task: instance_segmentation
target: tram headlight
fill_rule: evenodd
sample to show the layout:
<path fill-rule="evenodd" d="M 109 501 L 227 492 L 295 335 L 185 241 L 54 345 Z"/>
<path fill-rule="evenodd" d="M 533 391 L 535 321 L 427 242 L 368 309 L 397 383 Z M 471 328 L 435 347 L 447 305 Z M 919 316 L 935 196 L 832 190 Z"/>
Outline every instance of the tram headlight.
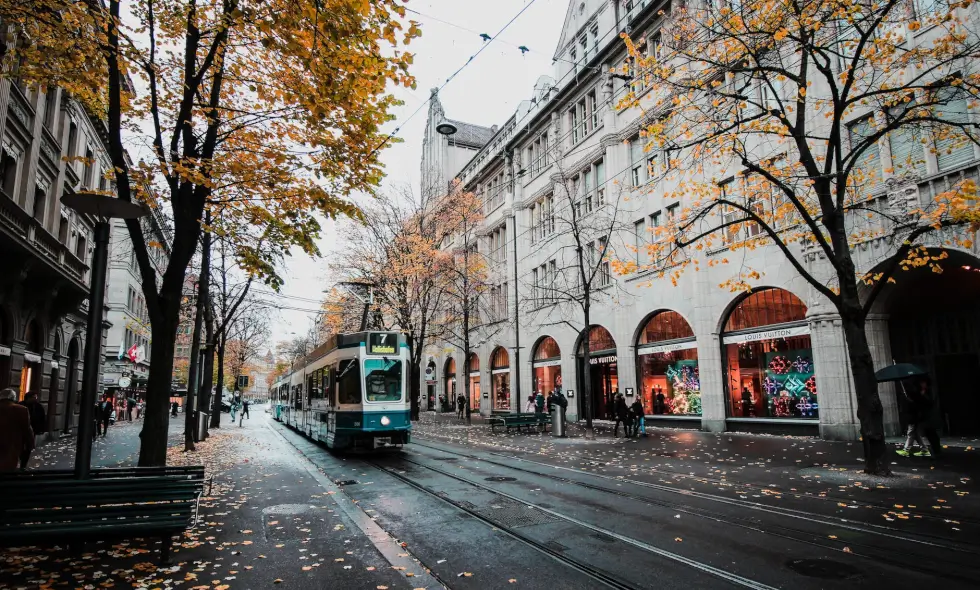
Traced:
<path fill-rule="evenodd" d="M 382 416 L 380 420 L 381 425 L 384 426 L 389 426 L 391 422 L 391 420 L 386 416 Z"/>

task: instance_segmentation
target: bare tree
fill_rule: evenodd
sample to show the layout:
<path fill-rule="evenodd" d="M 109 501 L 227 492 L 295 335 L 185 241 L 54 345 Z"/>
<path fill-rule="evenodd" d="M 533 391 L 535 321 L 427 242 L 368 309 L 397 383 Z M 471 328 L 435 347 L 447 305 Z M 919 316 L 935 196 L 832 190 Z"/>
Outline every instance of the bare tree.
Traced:
<path fill-rule="evenodd" d="M 537 325 L 566 325 L 582 335 L 583 381 L 579 386 L 588 432 L 591 436 L 595 414 L 591 378 L 589 334 L 593 325 L 593 308 L 601 303 L 614 304 L 618 297 L 625 295 L 614 275 L 612 265 L 616 251 L 628 251 L 630 246 L 624 238 L 632 228 L 622 223 L 626 201 L 622 185 L 607 177 L 603 163 L 590 164 L 581 174 L 569 174 L 561 164 L 557 165 L 560 180 L 556 183 L 554 195 L 536 216 L 531 228 L 531 240 L 544 263 L 520 278 L 524 292 L 532 295 L 521 300 L 522 311 L 533 318 Z"/>
<path fill-rule="evenodd" d="M 256 307 L 247 307 L 232 322 L 229 328 L 225 360 L 227 365 L 225 373 L 231 389 L 238 390 L 240 377 L 247 374 L 253 363 L 258 359 L 266 345 L 269 335 L 268 315 L 266 311 Z"/>

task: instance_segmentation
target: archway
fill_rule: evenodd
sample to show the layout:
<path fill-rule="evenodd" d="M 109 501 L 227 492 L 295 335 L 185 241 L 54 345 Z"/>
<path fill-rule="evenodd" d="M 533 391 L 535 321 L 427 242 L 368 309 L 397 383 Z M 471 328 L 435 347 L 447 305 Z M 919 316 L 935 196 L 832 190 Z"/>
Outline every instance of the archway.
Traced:
<path fill-rule="evenodd" d="M 24 336 L 26 347 L 23 357 L 23 366 L 21 370 L 19 389 L 19 394 L 21 401 L 27 393 L 31 392 L 41 394 L 42 370 L 41 362 L 44 343 L 43 332 L 36 319 L 31 319 L 26 325 Z"/>
<path fill-rule="evenodd" d="M 563 387 L 560 352 L 560 348 L 555 339 L 549 336 L 544 336 L 538 340 L 533 349 L 532 360 L 532 390 L 535 394 L 540 393 L 546 397 L 552 392 L 561 392 Z"/>
<path fill-rule="evenodd" d="M 65 403 L 63 431 L 66 435 L 71 431 L 74 414 L 78 413 L 79 407 L 78 382 L 79 378 L 78 373 L 78 365 L 81 353 L 81 346 L 77 335 L 71 339 L 68 349 L 66 368 Z"/>
<path fill-rule="evenodd" d="M 924 266 L 895 274 L 895 282 L 884 289 L 875 303 L 874 310 L 888 315 L 889 339 L 893 361 L 913 363 L 927 370 L 938 402 L 933 419 L 941 424 L 944 434 L 955 436 L 975 436 L 980 434 L 980 387 L 976 381 L 980 371 L 980 259 L 960 251 L 947 251 L 948 257 L 938 263 L 943 272 L 937 273 Z M 904 405 L 904 399 L 898 386 L 899 403 Z"/>
<path fill-rule="evenodd" d="M 783 289 L 768 288 L 747 294 L 728 313 L 722 333 L 725 363 L 725 383 L 727 416 L 738 419 L 818 419 L 817 389 L 811 345 L 809 326 L 806 320 L 807 307 L 797 296 Z"/>
<path fill-rule="evenodd" d="M 470 388 L 470 405 L 471 411 L 477 411 L 480 407 L 481 398 L 480 365 L 479 356 L 475 353 L 471 353 L 468 362 L 468 376 Z"/>
<path fill-rule="evenodd" d="M 588 416 L 587 407 L 590 394 L 595 418 L 612 419 L 614 415 L 613 403 L 618 389 L 618 358 L 615 340 L 607 329 L 598 325 L 592 325 L 588 331 L 589 347 L 590 383 L 584 384 L 584 332 L 579 338 L 577 353 L 578 382 L 582 391 L 578 401 L 579 416 Z"/>
<path fill-rule="evenodd" d="M 694 333 L 686 319 L 675 311 L 661 310 L 652 314 L 640 328 L 636 343 L 636 356 L 639 390 L 646 412 L 655 415 L 700 415 L 702 411 L 701 392 L 697 344 Z"/>
<path fill-rule="evenodd" d="M 496 347 L 491 354 L 491 359 L 492 409 L 496 411 L 509 411 L 511 408 L 511 390 L 510 377 L 509 356 L 505 348 L 501 347 Z"/>
<path fill-rule="evenodd" d="M 456 366 L 456 361 L 451 357 L 445 362 L 444 375 L 444 399 L 440 407 L 441 411 L 448 411 L 450 407 L 454 407 L 457 403 Z"/>

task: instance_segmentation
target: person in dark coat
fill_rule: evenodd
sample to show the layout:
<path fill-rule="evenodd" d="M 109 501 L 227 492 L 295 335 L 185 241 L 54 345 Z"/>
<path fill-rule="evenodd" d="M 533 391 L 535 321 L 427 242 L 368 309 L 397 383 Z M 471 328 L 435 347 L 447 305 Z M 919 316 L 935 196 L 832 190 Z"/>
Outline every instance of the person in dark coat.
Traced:
<path fill-rule="evenodd" d="M 47 431 L 47 419 L 45 410 L 43 406 L 39 401 L 36 393 L 29 392 L 24 395 L 24 399 L 21 404 L 29 410 L 31 426 L 35 436 L 35 447 L 37 444 L 37 439 L 43 436 Z"/>
<path fill-rule="evenodd" d="M 465 409 L 466 399 L 464 395 L 461 394 L 457 396 L 456 403 L 456 407 L 457 417 L 461 419 L 463 418 Z"/>
<path fill-rule="evenodd" d="M 621 422 L 624 427 L 624 436 L 629 436 L 629 410 L 624 397 L 622 394 L 617 394 L 613 405 L 615 418 L 614 433 L 614 437 L 618 435 L 618 429 Z"/>
<path fill-rule="evenodd" d="M 937 457 L 941 455 L 942 451 L 941 443 L 935 427 L 933 417 L 935 402 L 928 378 L 923 378 L 911 384 L 902 383 L 902 386 L 906 396 L 908 409 L 906 417 L 908 424 L 906 441 L 903 449 L 898 450 L 897 453 L 904 456 L 914 455 L 920 457 Z M 912 448 L 915 442 L 921 449 L 913 453 Z M 929 442 L 928 448 L 922 439 L 923 434 Z"/>
<path fill-rule="evenodd" d="M 175 400 L 171 405 L 171 415 L 172 417 L 176 417 L 178 415 L 179 405 Z M 234 412 L 232 412 L 232 418 L 234 421 Z"/>
<path fill-rule="evenodd" d="M 97 418 L 100 432 L 102 437 L 106 437 L 113 409 L 113 404 L 110 397 L 106 396 L 98 407 Z"/>
<path fill-rule="evenodd" d="M 19 465 L 21 469 L 27 468 L 25 457 L 28 459 L 35 446 L 35 436 L 31 426 L 31 418 L 29 410 L 22 405 L 16 403 L 17 394 L 12 388 L 7 388 L 0 391 L 0 472 L 15 471 Z"/>

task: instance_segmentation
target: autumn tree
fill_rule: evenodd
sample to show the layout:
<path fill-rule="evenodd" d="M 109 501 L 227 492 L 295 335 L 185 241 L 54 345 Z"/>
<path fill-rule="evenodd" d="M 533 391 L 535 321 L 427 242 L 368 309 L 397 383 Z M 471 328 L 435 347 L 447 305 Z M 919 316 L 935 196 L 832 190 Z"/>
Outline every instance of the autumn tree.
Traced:
<path fill-rule="evenodd" d="M 169 387 L 182 287 L 186 270 L 198 246 L 205 206 L 216 197 L 236 207 L 245 223 L 273 226 L 283 241 L 315 254 L 319 213 L 330 217 L 357 214 L 347 197 L 355 192 L 372 192 L 382 177 L 378 146 L 382 145 L 381 125 L 392 118 L 389 111 L 396 101 L 387 91 L 387 84 L 412 85 L 407 69 L 413 57 L 401 47 L 420 32 L 414 23 L 403 24 L 405 9 L 394 0 L 258 1 L 231 0 L 209 3 L 145 0 L 72 3 L 48 0 L 32 3 L 35 12 L 58 15 L 39 24 L 30 12 L 15 13 L 5 9 L 13 0 L 6 0 L 2 13 L 11 25 L 34 30 L 33 42 L 19 45 L 10 58 L 28 63 L 47 54 L 64 55 L 73 44 L 83 66 L 59 72 L 58 84 L 85 102 L 91 113 L 104 120 L 118 198 L 168 208 L 175 234 L 169 263 L 158 285 L 138 221 L 128 222 L 141 274 L 154 337 L 139 465 L 161 465 L 166 459 Z M 153 157 L 142 165 L 128 163 L 123 142 L 149 145 Z M 24 69 L 28 83 L 46 85 L 56 68 Z M 143 180 L 154 180 L 158 193 L 142 190 Z"/>
<path fill-rule="evenodd" d="M 604 161 L 590 165 L 582 174 L 570 174 L 561 163 L 557 165 L 558 177 L 553 196 L 536 205 L 529 232 L 538 263 L 530 272 L 520 277 L 521 297 L 519 312 L 531 317 L 536 325 L 566 325 L 582 336 L 579 352 L 584 360 L 580 389 L 588 434 L 592 435 L 593 420 L 596 415 L 590 363 L 590 337 L 593 327 L 593 308 L 604 303 L 615 304 L 624 295 L 611 268 L 618 252 L 625 253 L 631 247 L 623 239 L 630 229 L 621 222 L 630 203 L 620 183 L 607 175 Z M 556 161 L 561 162 L 561 155 L 556 155 Z"/>
<path fill-rule="evenodd" d="M 439 326 L 436 320 L 444 293 L 438 281 L 438 274 L 433 261 L 440 255 L 440 249 L 450 230 L 444 219 L 445 214 L 439 206 L 439 195 L 433 191 L 424 191 L 417 197 L 406 190 L 396 196 L 382 195 L 364 209 L 363 222 L 351 228 L 352 238 L 333 266 L 334 273 L 346 281 L 373 285 L 375 307 L 371 312 L 370 325 L 373 329 L 396 330 L 405 333 L 410 343 L 409 390 L 413 419 L 418 419 L 422 360 L 426 344 L 437 335 L 433 333 Z"/>
<path fill-rule="evenodd" d="M 777 250 L 790 266 L 840 314 L 855 391 L 867 473 L 888 474 L 883 414 L 864 322 L 878 295 L 907 268 L 927 266 L 938 272 L 945 247 L 972 245 L 974 226 L 956 224 L 976 220 L 976 186 L 972 180 L 954 181 L 946 191 L 920 197 L 915 182 L 926 174 L 928 159 L 941 170 L 951 155 L 973 150 L 979 132 L 969 112 L 975 107 L 979 78 L 972 63 L 980 46 L 969 2 L 888 0 L 877 3 L 854 0 L 816 0 L 804 3 L 781 0 L 756 0 L 742 3 L 690 3 L 672 8 L 661 44 L 645 52 L 627 38 L 631 64 L 639 74 L 620 107 L 642 109 L 647 152 L 659 156 L 660 165 L 651 167 L 654 195 L 684 203 L 683 213 L 652 236 L 647 267 L 676 280 L 681 272 L 740 261 L 722 286 L 739 292 L 759 284 L 766 270 L 745 262 L 757 250 Z M 888 250 L 887 263 L 876 268 L 858 255 L 858 246 L 877 240 Z M 624 273 L 637 270 L 635 263 L 623 262 Z M 892 193 L 880 199 L 885 179 Z"/>
<path fill-rule="evenodd" d="M 474 194 L 462 190 L 460 183 L 456 182 L 449 193 L 439 203 L 448 243 L 433 259 L 437 283 L 443 291 L 440 313 L 436 317 L 439 340 L 462 351 L 462 359 L 469 359 L 473 349 L 491 338 L 507 325 L 499 320 L 509 318 L 509 311 L 506 307 L 507 293 L 499 291 L 504 287 L 493 285 L 489 262 L 485 249 L 481 250 L 478 245 L 484 221 L 484 206 L 482 200 Z M 471 400 L 470 382 L 468 378 L 463 380 L 465 400 Z M 505 277 L 509 275 L 505 263 L 496 273 Z M 495 252 L 506 260 L 506 248 L 501 252 Z"/>
<path fill-rule="evenodd" d="M 267 343 L 270 331 L 268 323 L 267 312 L 254 307 L 248 309 L 236 318 L 230 326 L 225 357 L 225 386 L 230 389 L 237 390 L 240 377 L 249 373 Z"/>

